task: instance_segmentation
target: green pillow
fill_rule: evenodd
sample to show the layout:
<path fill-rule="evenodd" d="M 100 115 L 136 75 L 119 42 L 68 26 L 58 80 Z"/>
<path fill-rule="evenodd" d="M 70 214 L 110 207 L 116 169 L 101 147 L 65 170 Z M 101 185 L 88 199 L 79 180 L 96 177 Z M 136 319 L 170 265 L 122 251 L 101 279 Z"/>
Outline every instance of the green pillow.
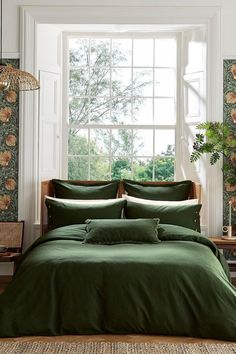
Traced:
<path fill-rule="evenodd" d="M 169 224 L 182 226 L 196 231 L 200 232 L 200 217 L 199 213 L 201 208 L 201 204 L 191 205 L 170 206 L 160 205 L 154 205 L 142 204 L 134 202 L 127 201 L 125 208 L 125 217 L 129 219 L 144 218 L 159 218 L 161 224 Z"/>
<path fill-rule="evenodd" d="M 78 184 L 72 181 L 69 182 L 57 179 L 53 179 L 52 182 L 54 186 L 55 193 L 55 197 L 59 198 L 70 199 L 82 199 L 86 200 L 93 199 L 111 199 L 116 198 L 119 184 L 119 181 L 97 182 L 91 185 L 88 185 L 81 182 Z"/>
<path fill-rule="evenodd" d="M 161 241 L 172 240 L 189 238 L 194 237 L 205 237 L 198 232 L 194 230 L 181 226 L 177 225 L 165 224 L 159 224 L 158 227 L 158 237 Z"/>
<path fill-rule="evenodd" d="M 158 238 L 158 227 L 159 219 L 144 219 L 128 220 L 124 219 L 112 220 L 107 219 L 103 220 L 87 220 L 85 243 L 108 244 L 133 243 L 155 243 L 160 242 Z"/>
<path fill-rule="evenodd" d="M 65 201 L 56 200 L 56 198 L 52 198 L 48 199 L 46 198 L 45 202 L 47 207 L 48 213 L 48 226 L 50 230 L 58 227 L 75 224 L 83 224 L 88 218 L 105 219 L 117 219 L 121 218 L 122 210 L 125 204 L 125 200 L 119 198 L 112 200 L 101 202 L 95 203 L 97 202 L 90 203 L 85 201 L 84 203 L 81 202 L 77 204 L 69 200 L 65 202 Z"/>
<path fill-rule="evenodd" d="M 125 190 L 129 195 L 134 197 L 152 200 L 178 201 L 188 199 L 190 191 L 192 187 L 192 181 L 188 180 L 177 182 L 174 184 L 169 183 L 157 185 L 150 184 L 148 183 L 146 184 L 139 182 L 128 180 L 123 180 Z"/>

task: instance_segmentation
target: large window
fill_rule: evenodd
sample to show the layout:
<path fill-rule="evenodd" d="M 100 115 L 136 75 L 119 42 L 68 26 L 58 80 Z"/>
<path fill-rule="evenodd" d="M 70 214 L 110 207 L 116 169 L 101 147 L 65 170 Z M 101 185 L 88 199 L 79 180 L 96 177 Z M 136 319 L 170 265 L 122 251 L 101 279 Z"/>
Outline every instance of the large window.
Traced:
<path fill-rule="evenodd" d="M 156 35 L 139 35 L 120 36 L 86 35 L 68 36 L 68 118 L 67 122 L 68 142 L 68 179 L 95 180 L 130 178 L 138 180 L 173 180 L 175 171 L 175 133 L 178 122 L 176 110 L 177 54 L 177 36 L 168 34 Z"/>

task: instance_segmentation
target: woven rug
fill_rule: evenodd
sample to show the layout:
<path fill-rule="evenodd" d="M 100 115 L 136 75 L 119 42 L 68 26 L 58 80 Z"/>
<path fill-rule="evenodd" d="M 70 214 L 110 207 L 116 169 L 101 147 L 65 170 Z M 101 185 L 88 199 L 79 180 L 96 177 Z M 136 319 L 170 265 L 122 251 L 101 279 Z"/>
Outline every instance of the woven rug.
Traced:
<path fill-rule="evenodd" d="M 75 342 L 71 343 L 65 342 L 59 342 L 55 343 L 49 342 L 9 342 L 0 342 L 0 354 L 176 354 L 222 354 L 236 354 L 236 344 L 231 343 L 227 344 L 172 344 L 162 343 L 158 344 L 154 343 L 132 343 L 116 342 L 112 343 L 106 342 L 91 342 L 83 343 Z"/>

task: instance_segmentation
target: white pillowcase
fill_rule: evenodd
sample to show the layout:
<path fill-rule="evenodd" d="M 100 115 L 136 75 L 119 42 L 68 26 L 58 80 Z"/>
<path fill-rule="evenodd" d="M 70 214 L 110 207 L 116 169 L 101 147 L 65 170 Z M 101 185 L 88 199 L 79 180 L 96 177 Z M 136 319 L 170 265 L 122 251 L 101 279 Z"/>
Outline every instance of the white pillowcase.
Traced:
<path fill-rule="evenodd" d="M 118 200 L 118 198 L 110 199 L 96 199 L 92 200 L 86 199 L 69 199 L 57 198 L 49 196 L 46 195 L 45 198 L 46 199 L 54 200 L 58 202 L 69 204 L 75 204 L 73 205 L 80 204 L 88 205 L 93 204 L 102 204 L 106 203 L 110 201 L 113 201 L 111 202 Z M 119 199 L 121 199 L 120 197 Z"/>
<path fill-rule="evenodd" d="M 122 198 L 126 199 L 128 201 L 134 202 L 142 204 L 157 205 L 173 206 L 188 205 L 194 205 L 198 204 L 198 199 L 190 199 L 178 201 L 167 201 L 153 200 L 138 198 L 130 196 L 126 194 L 122 194 Z"/>

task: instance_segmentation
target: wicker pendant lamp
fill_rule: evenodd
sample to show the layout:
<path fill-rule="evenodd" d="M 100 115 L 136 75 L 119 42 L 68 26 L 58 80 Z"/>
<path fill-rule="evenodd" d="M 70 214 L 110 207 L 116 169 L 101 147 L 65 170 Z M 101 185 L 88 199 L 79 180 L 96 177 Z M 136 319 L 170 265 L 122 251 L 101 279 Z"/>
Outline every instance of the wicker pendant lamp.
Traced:
<path fill-rule="evenodd" d="M 27 72 L 14 68 L 10 65 L 3 64 L 2 53 L 3 55 L 3 30 L 2 21 L 3 17 L 2 12 L 2 1 L 4 0 L 1 0 L 1 21 L 0 32 L 1 30 L 0 37 L 1 41 L 0 50 L 1 51 L 0 56 L 0 90 L 28 91 L 32 90 L 36 90 L 40 88 L 40 86 L 38 80 L 31 74 Z"/>

